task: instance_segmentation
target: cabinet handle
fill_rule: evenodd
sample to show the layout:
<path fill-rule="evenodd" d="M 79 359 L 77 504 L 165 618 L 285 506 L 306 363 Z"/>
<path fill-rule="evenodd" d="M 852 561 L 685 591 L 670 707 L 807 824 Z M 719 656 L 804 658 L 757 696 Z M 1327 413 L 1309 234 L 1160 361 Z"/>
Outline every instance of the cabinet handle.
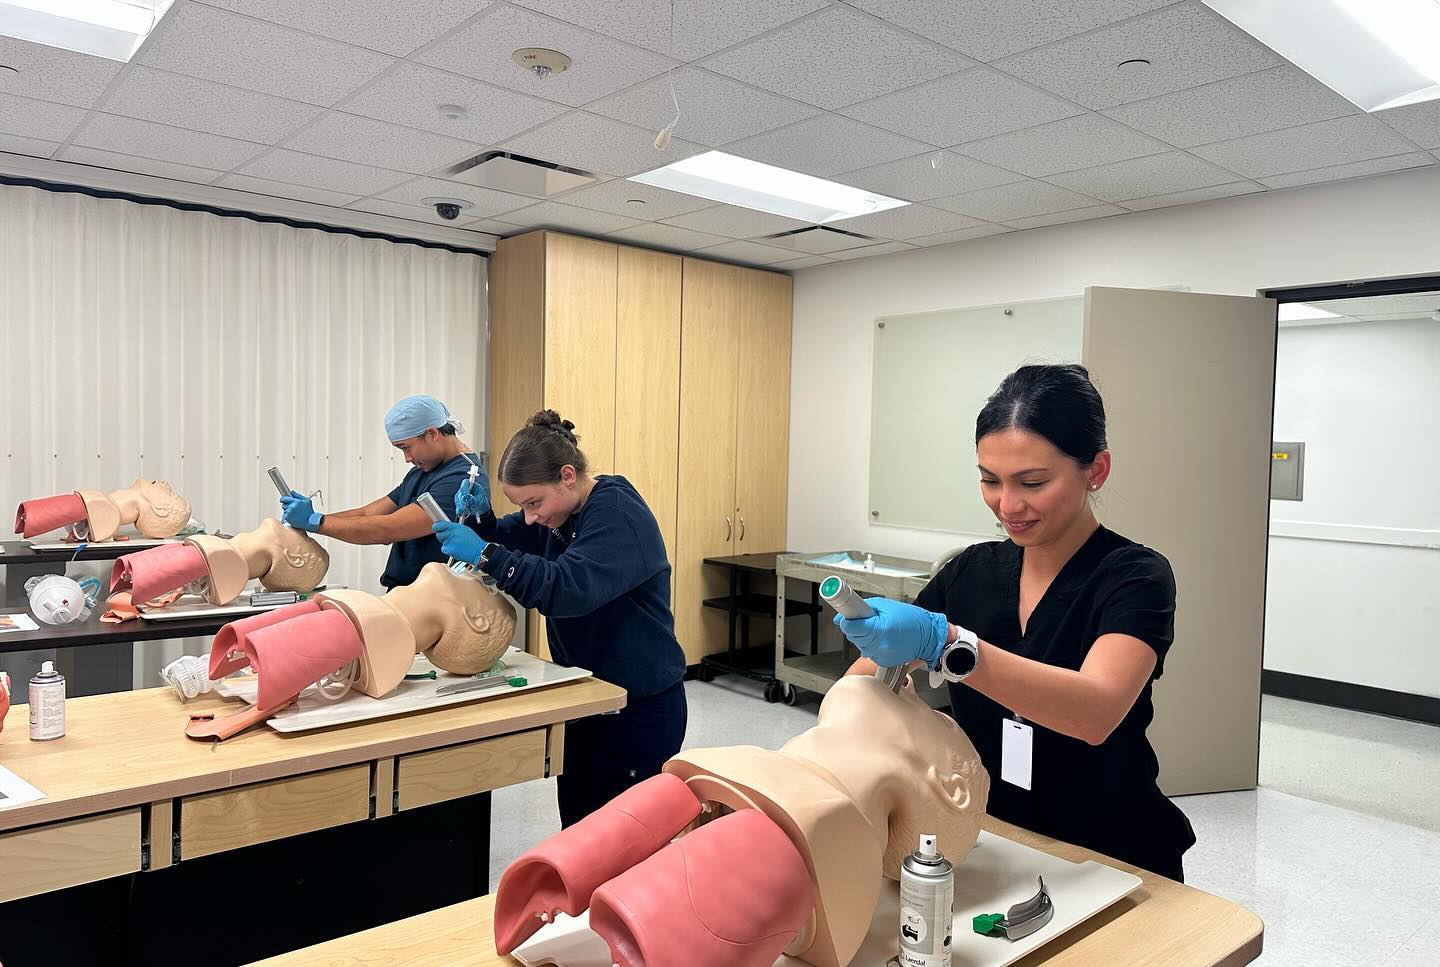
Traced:
<path fill-rule="evenodd" d="M 745 522 L 742 514 L 738 518 L 738 524 L 739 528 L 738 537 L 738 541 L 743 541 L 745 536 Z"/>
<path fill-rule="evenodd" d="M 732 532 L 732 522 L 731 518 L 727 516 L 725 519 L 727 531 L 725 539 L 727 543 L 731 540 Z"/>

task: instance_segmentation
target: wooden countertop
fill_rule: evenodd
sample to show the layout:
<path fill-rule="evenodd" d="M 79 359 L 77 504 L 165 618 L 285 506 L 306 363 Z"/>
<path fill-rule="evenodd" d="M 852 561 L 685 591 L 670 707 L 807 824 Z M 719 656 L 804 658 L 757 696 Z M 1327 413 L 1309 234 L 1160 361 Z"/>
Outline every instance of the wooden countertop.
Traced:
<path fill-rule="evenodd" d="M 1019 961 L 1018 966 L 1083 967 L 1137 965 L 1210 965 L 1236 967 L 1256 959 L 1262 950 L 1263 924 L 1256 915 L 1234 903 L 1076 847 L 989 818 L 984 827 L 997 834 L 1072 861 L 1096 859 L 1141 876 L 1143 885 L 1131 895 Z M 266 967 L 478 967 L 516 967 L 518 961 L 495 953 L 493 942 L 493 896 L 485 896 L 261 962 Z"/>
<path fill-rule="evenodd" d="M 26 725 L 29 708 L 20 704 L 11 709 L 0 737 L 0 764 L 41 790 L 48 798 L 0 811 L 0 831 L 346 765 L 546 726 L 623 707 L 626 693 L 617 686 L 592 678 L 509 696 L 332 729 L 284 735 L 262 725 L 217 745 L 188 738 L 183 732 L 191 711 L 242 707 L 209 694 L 183 705 L 171 687 L 68 699 L 66 737 L 44 742 L 29 741 Z"/>

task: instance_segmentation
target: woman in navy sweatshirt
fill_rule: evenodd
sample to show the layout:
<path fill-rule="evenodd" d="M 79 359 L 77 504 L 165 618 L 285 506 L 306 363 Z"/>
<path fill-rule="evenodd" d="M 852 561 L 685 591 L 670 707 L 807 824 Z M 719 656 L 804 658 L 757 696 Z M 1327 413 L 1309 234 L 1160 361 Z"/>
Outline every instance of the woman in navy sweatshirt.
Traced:
<path fill-rule="evenodd" d="M 588 668 L 599 678 L 627 689 L 625 709 L 572 722 L 566 728 L 565 768 L 557 781 L 561 826 L 572 825 L 631 786 L 658 773 L 665 761 L 679 751 L 686 727 L 685 660 L 675 636 L 670 599 L 671 568 L 657 520 L 635 488 L 622 476 L 590 476 L 572 424 L 551 409 L 537 413 L 507 444 L 496 475 L 505 494 L 520 510 L 497 519 L 490 507 L 485 478 L 463 484 L 455 499 L 456 514 L 479 517 L 473 528 L 447 521 L 433 525 L 445 555 L 477 565 L 516 601 L 545 615 L 552 658 L 557 664 Z"/>

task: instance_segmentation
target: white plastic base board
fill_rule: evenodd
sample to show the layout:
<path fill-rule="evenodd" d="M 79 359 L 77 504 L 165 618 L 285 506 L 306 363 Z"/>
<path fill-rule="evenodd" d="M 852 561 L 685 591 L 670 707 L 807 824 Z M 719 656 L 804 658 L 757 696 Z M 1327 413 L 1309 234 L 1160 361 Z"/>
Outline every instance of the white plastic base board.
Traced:
<path fill-rule="evenodd" d="M 250 594 L 259 591 L 257 587 L 247 589 L 231 603 L 217 606 L 209 603 L 203 596 L 184 594 L 174 604 L 156 608 L 141 606 L 139 610 L 142 618 L 151 621 L 160 621 L 215 617 L 241 618 L 277 609 L 286 605 L 253 606 L 247 603 Z"/>
<path fill-rule="evenodd" d="M 956 870 L 952 954 L 952 967 L 1005 967 L 1133 892 L 1142 884 L 1138 876 L 1092 861 L 1076 864 L 983 830 L 974 850 Z M 588 927 L 588 911 L 577 918 L 561 916 L 512 953 L 526 967 L 611 967 L 612 963 L 606 943 Z M 1011 905 L 1029 899 L 1037 892 L 1037 876 L 1042 876 L 1056 910 L 1051 922 L 1031 936 L 1015 941 L 975 934 L 970 926 L 974 915 L 1005 912 Z M 899 907 L 897 882 L 885 881 L 868 936 L 850 963 L 856 967 L 881 967 L 898 952 Z M 775 967 L 804 967 L 804 962 L 784 955 L 775 961 Z"/>
<path fill-rule="evenodd" d="M 489 687 L 446 695 L 436 695 L 438 687 L 468 680 L 469 676 L 454 675 L 437 669 L 422 656 L 417 656 L 411 670 L 415 675 L 437 670 L 437 679 L 405 680 L 384 699 L 376 699 L 353 691 L 338 701 L 326 701 L 312 689 L 303 692 L 296 703 L 267 720 L 268 726 L 282 733 L 302 732 L 482 700 L 499 698 L 591 677 L 593 673 L 584 668 L 558 666 L 512 647 L 502 657 L 510 675 L 526 678 L 527 685 L 515 686 L 504 683 Z M 250 678 L 218 681 L 214 690 L 221 697 L 253 702 L 257 691 L 256 679 Z"/>
<path fill-rule="evenodd" d="M 83 543 L 86 550 L 119 549 L 133 549 L 137 550 L 180 542 L 181 538 L 156 539 L 156 538 L 136 537 L 121 541 L 89 542 Z M 82 546 L 79 542 L 60 540 L 33 540 L 28 543 L 32 550 L 76 550 Z"/>

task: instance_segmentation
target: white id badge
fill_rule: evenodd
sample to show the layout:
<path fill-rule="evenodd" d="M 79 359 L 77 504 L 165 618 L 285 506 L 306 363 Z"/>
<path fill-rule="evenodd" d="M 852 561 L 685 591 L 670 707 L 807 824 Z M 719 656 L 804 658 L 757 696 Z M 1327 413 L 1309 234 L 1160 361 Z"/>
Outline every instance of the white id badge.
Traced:
<path fill-rule="evenodd" d="M 1003 719 L 1002 730 L 1002 748 L 1001 779 L 1028 791 L 1031 790 L 1032 768 L 1033 727 L 1021 721 L 1011 718 Z"/>

